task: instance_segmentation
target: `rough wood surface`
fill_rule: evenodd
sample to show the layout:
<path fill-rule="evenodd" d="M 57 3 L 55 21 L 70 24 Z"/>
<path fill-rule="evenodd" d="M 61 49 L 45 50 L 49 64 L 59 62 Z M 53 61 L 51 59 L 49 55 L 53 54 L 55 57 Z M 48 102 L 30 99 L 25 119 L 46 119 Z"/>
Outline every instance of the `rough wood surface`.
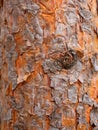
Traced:
<path fill-rule="evenodd" d="M 98 130 L 98 0 L 0 0 L 0 130 Z"/>

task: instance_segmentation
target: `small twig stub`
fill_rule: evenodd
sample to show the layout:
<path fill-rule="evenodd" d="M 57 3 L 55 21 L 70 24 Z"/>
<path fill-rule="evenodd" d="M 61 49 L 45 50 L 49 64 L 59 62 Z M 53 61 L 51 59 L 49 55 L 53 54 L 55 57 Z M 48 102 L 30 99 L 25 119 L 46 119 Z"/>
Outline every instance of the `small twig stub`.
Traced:
<path fill-rule="evenodd" d="M 71 49 L 66 52 L 65 53 L 60 59 L 57 60 L 61 63 L 62 67 L 62 68 L 66 69 L 70 69 L 73 65 L 74 67 L 75 62 L 76 64 L 77 59 L 77 55 L 75 51 Z"/>

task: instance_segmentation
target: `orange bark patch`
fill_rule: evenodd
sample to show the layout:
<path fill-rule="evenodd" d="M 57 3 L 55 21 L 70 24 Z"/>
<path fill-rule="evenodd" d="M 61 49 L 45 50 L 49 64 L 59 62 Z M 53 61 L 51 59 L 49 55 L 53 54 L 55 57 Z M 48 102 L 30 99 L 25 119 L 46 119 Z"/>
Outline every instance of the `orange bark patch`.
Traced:
<path fill-rule="evenodd" d="M 75 119 L 73 119 L 67 118 L 62 115 L 62 126 L 67 126 L 68 127 L 76 125 L 75 124 Z"/>
<path fill-rule="evenodd" d="M 92 98 L 96 101 L 98 102 L 98 75 L 96 73 L 93 77 L 90 88 L 89 88 L 88 92 L 91 98 Z"/>
<path fill-rule="evenodd" d="M 84 125 L 78 125 L 77 130 L 86 130 L 86 126 Z"/>
<path fill-rule="evenodd" d="M 96 36 L 94 37 L 93 48 L 94 50 L 93 51 L 97 53 L 98 51 L 98 37 Z"/>
<path fill-rule="evenodd" d="M 85 113 L 86 120 L 89 124 L 90 120 L 90 112 L 92 108 L 88 106 L 86 106 Z"/>
<path fill-rule="evenodd" d="M 14 38 L 15 38 L 16 45 L 16 49 L 18 52 L 19 53 L 20 48 L 21 50 L 21 45 L 22 47 L 25 43 L 25 40 L 24 42 L 23 37 L 21 33 L 17 33 L 17 35 L 16 33 Z"/>

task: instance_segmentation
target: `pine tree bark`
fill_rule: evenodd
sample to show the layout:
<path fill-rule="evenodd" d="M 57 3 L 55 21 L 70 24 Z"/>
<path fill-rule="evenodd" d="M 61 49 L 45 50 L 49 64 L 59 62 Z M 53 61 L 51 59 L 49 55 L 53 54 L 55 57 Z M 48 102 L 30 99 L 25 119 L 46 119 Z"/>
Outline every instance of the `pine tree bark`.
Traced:
<path fill-rule="evenodd" d="M 0 0 L 0 130 L 98 130 L 98 0 L 31 0 Z"/>

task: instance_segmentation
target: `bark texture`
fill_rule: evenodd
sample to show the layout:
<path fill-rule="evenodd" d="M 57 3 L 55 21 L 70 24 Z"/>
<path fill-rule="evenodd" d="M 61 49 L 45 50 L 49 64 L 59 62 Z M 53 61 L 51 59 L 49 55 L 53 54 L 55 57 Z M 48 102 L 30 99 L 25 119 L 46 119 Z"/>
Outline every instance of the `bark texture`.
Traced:
<path fill-rule="evenodd" d="M 0 130 L 98 130 L 98 0 L 0 0 Z"/>

